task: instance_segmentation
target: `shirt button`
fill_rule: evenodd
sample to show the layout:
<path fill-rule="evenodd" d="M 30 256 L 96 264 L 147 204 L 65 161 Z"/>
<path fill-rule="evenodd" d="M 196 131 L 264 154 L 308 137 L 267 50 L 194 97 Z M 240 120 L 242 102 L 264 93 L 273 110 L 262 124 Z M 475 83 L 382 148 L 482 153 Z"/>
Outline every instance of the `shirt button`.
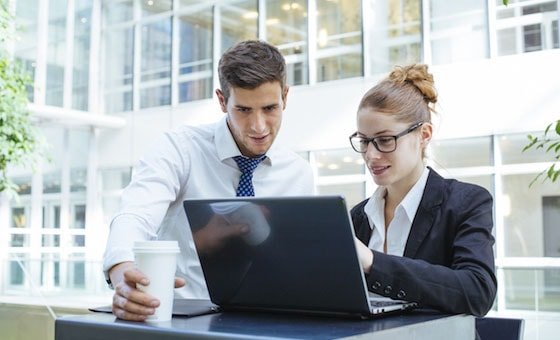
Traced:
<path fill-rule="evenodd" d="M 378 290 L 381 286 L 381 283 L 377 281 L 372 285 L 372 289 L 374 290 Z"/>
<path fill-rule="evenodd" d="M 399 299 L 403 299 L 406 295 L 406 293 L 402 290 L 400 290 L 397 294 L 397 298 Z"/>
<path fill-rule="evenodd" d="M 384 293 L 388 295 L 389 294 L 390 294 L 392 290 L 392 286 L 388 285 L 387 285 L 384 290 Z"/>

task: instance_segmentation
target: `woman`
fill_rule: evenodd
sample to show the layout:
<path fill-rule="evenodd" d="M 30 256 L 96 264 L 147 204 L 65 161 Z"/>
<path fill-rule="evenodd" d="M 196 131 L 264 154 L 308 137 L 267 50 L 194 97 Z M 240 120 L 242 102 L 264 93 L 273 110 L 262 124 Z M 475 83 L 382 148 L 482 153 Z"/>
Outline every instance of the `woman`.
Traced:
<path fill-rule="evenodd" d="M 449 313 L 465 313 L 479 316 L 487 314 L 493 303 L 496 292 L 496 279 L 494 275 L 492 197 L 485 188 L 451 179 L 444 179 L 424 163 L 426 149 L 432 137 L 431 115 L 437 96 L 432 76 L 425 65 L 414 64 L 406 67 L 396 67 L 389 76 L 367 92 L 361 100 L 357 115 L 357 132 L 349 137 L 354 150 L 362 154 L 365 162 L 378 187 L 373 196 L 354 207 L 351 212 L 357 239 L 356 244 L 361 264 L 367 277 L 368 289 L 372 292 L 395 299 L 408 300 Z"/>

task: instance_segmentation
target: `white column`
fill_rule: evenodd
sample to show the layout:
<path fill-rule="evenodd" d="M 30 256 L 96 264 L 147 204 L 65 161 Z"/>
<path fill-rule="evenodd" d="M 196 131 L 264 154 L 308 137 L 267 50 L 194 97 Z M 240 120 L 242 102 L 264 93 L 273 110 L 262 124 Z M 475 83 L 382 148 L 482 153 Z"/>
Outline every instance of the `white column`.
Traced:
<path fill-rule="evenodd" d="M 258 32 L 257 30 L 258 39 L 263 40 L 267 40 L 267 33 L 266 18 L 267 20 L 266 13 L 266 0 L 258 0 L 257 10 L 258 14 L 257 23 L 258 21 Z"/>
<path fill-rule="evenodd" d="M 140 109 L 140 91 L 141 69 L 141 60 L 142 38 L 142 24 L 138 22 L 141 17 L 141 6 L 139 1 L 135 1 L 133 8 L 134 16 L 134 20 L 137 22 L 134 26 L 133 33 L 134 37 L 133 50 L 133 90 L 132 88 L 133 102 L 132 111 L 136 111 Z"/>
<path fill-rule="evenodd" d="M 90 50 L 88 92 L 88 112 L 95 114 L 99 114 L 102 112 L 104 96 L 100 95 L 100 91 L 104 88 L 100 82 L 100 76 L 101 44 L 101 0 L 92 0 L 92 7 L 90 29 Z"/>
<path fill-rule="evenodd" d="M 29 247 L 29 266 L 27 267 L 30 277 L 26 277 L 26 286 L 29 287 L 29 281 L 32 281 L 35 286 L 40 286 L 41 252 L 41 245 L 43 218 L 42 214 L 43 208 L 43 179 L 41 171 L 38 169 L 32 176 L 31 199 L 31 209 L 29 231 L 30 242 Z M 34 294 L 33 293 L 30 289 L 30 294 Z"/>
<path fill-rule="evenodd" d="M 431 18 L 430 17 L 430 5 L 429 0 L 422 0 L 421 3 L 422 9 L 421 7 L 422 37 L 422 45 L 423 63 L 429 64 L 432 62 L 431 45 L 430 22 Z"/>
<path fill-rule="evenodd" d="M 61 165 L 60 172 L 61 170 L 60 199 L 60 221 L 61 243 L 61 247 L 62 257 L 66 257 L 68 253 L 68 249 L 71 244 L 71 238 L 69 234 L 70 216 L 71 212 L 70 205 L 70 172 L 69 137 L 69 129 L 65 127 L 62 131 L 63 135 L 62 150 L 63 154 L 61 160 Z"/>
<path fill-rule="evenodd" d="M 37 50 L 34 85 L 34 103 L 38 105 L 44 105 L 45 101 L 46 73 L 47 48 L 48 44 L 48 18 L 49 0 L 42 1 L 39 1 L 37 11 L 38 15 L 37 20 Z"/>
<path fill-rule="evenodd" d="M 488 27 L 488 35 L 489 57 L 494 59 L 497 55 L 497 39 L 496 22 L 496 18 L 497 6 L 495 1 L 487 1 L 487 11 L 488 17 L 487 21 Z"/>
<path fill-rule="evenodd" d="M 213 54 L 212 52 L 213 60 L 213 88 L 216 89 L 220 88 L 220 85 L 218 73 L 218 68 L 219 60 L 221 56 L 221 7 L 218 2 L 213 9 L 213 19 L 214 17 L 213 26 Z"/>
<path fill-rule="evenodd" d="M 63 95 L 63 108 L 72 108 L 73 73 L 74 65 L 73 55 L 74 49 L 74 0 L 68 0 L 67 4 L 66 21 L 66 44 L 64 61 L 64 72 Z"/>
<path fill-rule="evenodd" d="M 175 14 L 171 17 L 172 21 L 171 61 L 171 106 L 174 107 L 178 105 L 179 101 L 179 86 L 178 81 L 179 67 L 180 57 L 179 59 L 180 47 L 180 20 L 179 15 Z M 179 0 L 174 0 L 174 4 L 173 7 L 174 9 L 178 8 L 178 4 Z"/>
<path fill-rule="evenodd" d="M 501 264 L 505 256 L 505 232 L 503 215 L 505 211 L 503 194 L 502 175 L 502 166 L 501 151 L 499 147 L 499 140 L 497 135 L 494 135 L 492 140 L 493 148 L 495 175 L 494 174 L 495 204 L 495 236 L 496 252 L 495 257 L 496 263 Z M 504 268 L 499 268 L 496 273 L 498 290 L 497 291 L 497 312 L 503 312 L 506 308 L 506 290 Z"/>
<path fill-rule="evenodd" d="M 5 275 L 6 272 L 7 274 L 8 266 L 7 264 L 8 254 L 7 250 L 9 245 L 9 237 L 8 229 L 10 226 L 10 203 L 9 199 L 5 193 L 0 193 L 0 277 L 3 279 L 0 279 L 0 295 L 3 295 L 5 288 L 6 280 L 9 280 L 9 275 Z"/>
<path fill-rule="evenodd" d="M 308 75 L 309 85 L 313 85 L 317 83 L 317 21 L 317 6 L 315 0 L 308 0 Z"/>

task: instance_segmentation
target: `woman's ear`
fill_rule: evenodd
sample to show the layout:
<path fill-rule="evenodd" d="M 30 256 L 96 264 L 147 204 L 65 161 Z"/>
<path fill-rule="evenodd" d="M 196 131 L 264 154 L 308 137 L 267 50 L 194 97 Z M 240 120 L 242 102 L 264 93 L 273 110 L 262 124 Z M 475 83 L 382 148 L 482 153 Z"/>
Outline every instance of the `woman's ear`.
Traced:
<path fill-rule="evenodd" d="M 428 145 L 432 137 L 433 129 L 433 127 L 431 123 L 427 122 L 421 126 L 421 132 L 422 144 L 425 148 Z"/>

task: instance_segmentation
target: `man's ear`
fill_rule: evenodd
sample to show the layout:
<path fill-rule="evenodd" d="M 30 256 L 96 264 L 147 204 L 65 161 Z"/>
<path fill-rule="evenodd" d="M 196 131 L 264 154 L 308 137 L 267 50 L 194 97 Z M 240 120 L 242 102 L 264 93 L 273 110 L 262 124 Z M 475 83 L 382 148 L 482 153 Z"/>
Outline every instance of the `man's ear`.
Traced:
<path fill-rule="evenodd" d="M 227 101 L 223 93 L 220 89 L 216 89 L 215 92 L 218 98 L 219 102 L 222 112 L 227 113 Z"/>
<path fill-rule="evenodd" d="M 289 86 L 287 85 L 285 85 L 284 90 L 282 95 L 283 103 L 283 110 L 285 110 L 286 109 L 288 93 L 289 91 Z"/>

